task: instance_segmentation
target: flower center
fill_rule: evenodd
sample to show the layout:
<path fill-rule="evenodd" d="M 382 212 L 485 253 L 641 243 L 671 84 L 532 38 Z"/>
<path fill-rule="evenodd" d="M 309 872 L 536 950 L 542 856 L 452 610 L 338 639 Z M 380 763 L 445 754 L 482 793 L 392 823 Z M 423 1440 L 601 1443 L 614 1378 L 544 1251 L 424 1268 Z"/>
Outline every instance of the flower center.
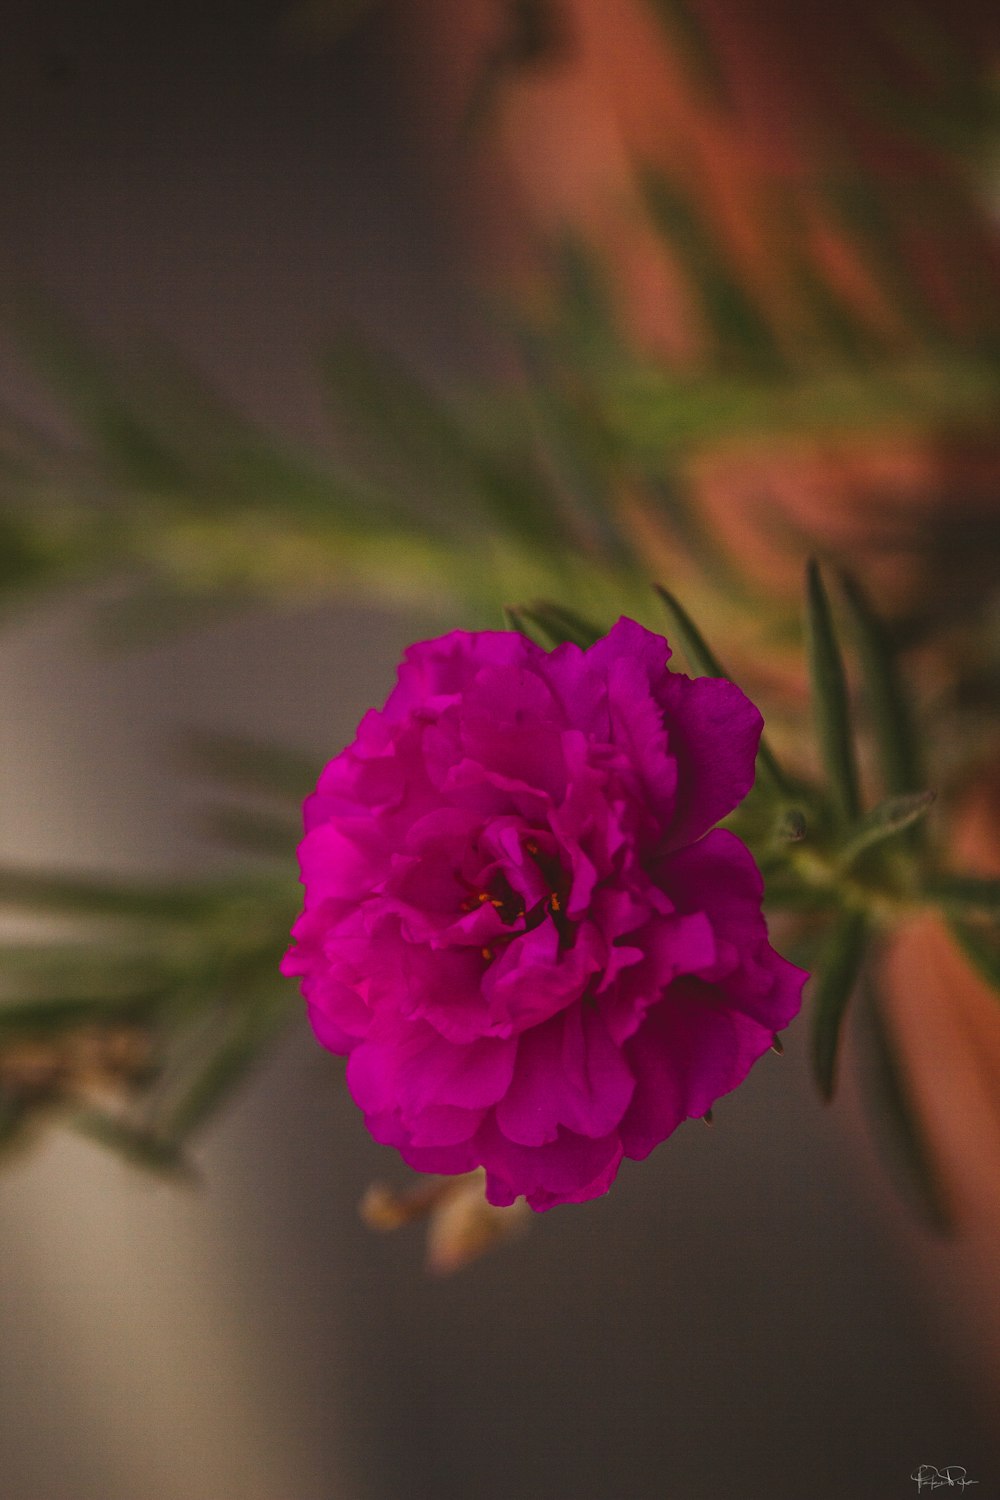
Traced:
<path fill-rule="evenodd" d="M 573 925 L 565 915 L 564 907 L 568 895 L 569 881 L 557 857 L 543 851 L 537 841 L 530 840 L 523 844 L 541 878 L 544 892 L 531 897 L 514 888 L 503 869 L 494 869 L 485 886 L 468 885 L 468 893 L 460 903 L 461 912 L 470 913 L 489 904 L 494 908 L 506 928 L 515 930 L 494 935 L 480 950 L 482 958 L 488 963 L 497 955 L 498 941 L 503 947 L 523 933 L 532 931 L 550 917 L 555 923 L 562 948 L 572 943 Z"/>

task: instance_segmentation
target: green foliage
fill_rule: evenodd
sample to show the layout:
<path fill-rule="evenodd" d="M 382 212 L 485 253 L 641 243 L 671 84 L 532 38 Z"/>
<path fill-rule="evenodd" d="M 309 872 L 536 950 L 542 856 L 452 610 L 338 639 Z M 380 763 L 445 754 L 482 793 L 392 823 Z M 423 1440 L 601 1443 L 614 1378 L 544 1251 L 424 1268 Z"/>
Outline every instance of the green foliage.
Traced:
<path fill-rule="evenodd" d="M 884 622 L 879 619 L 858 580 L 845 569 L 840 574 L 842 592 L 848 611 L 861 671 L 883 785 L 888 793 L 901 796 L 916 793 L 926 781 L 920 757 L 920 737 L 899 667 L 898 654 L 894 649 Z"/>
<path fill-rule="evenodd" d="M 191 1176 L 188 1147 L 246 1075 L 265 1057 L 299 1011 L 277 969 L 298 904 L 298 889 L 289 866 L 296 834 L 257 810 L 228 806 L 241 845 L 252 832 L 256 852 L 280 857 L 284 871 L 198 883 L 123 883 L 12 869 L 0 870 L 0 908 L 44 914 L 54 926 L 47 942 L 10 942 L 0 950 L 0 1112 L 5 1146 L 18 1144 L 38 1118 L 52 1115 L 139 1166 L 170 1175 Z M 295 754 L 271 747 L 258 756 L 249 741 L 195 737 L 187 748 L 198 768 L 216 775 L 230 794 L 241 787 L 295 805 L 307 765 Z M 115 1044 L 127 1046 L 125 1063 L 114 1063 Z"/>
<path fill-rule="evenodd" d="M 843 1019 L 860 974 L 865 957 L 869 932 L 865 916 L 859 912 L 847 912 L 834 925 L 820 959 L 816 976 L 811 985 L 810 1006 L 812 1017 L 812 1065 L 817 1084 L 824 1098 L 831 1099 L 835 1088 L 838 1055 Z"/>
<path fill-rule="evenodd" d="M 858 818 L 860 804 L 857 763 L 844 666 L 827 596 L 817 563 L 810 562 L 807 571 L 806 618 L 807 652 L 812 694 L 812 706 L 818 743 L 830 790 L 832 807 L 839 822 L 846 826 Z"/>

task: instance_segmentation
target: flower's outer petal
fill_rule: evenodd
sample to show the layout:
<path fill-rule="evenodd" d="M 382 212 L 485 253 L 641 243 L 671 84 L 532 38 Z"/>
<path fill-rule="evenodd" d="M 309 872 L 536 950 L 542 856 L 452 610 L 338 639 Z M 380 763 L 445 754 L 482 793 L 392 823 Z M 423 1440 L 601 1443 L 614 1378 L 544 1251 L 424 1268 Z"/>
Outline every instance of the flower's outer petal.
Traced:
<path fill-rule="evenodd" d="M 451 1105 L 470 1110 L 494 1103 L 503 1096 L 510 1084 L 516 1056 L 516 1043 L 508 1040 L 481 1039 L 461 1046 L 449 1042 L 422 1022 L 410 1022 L 379 1038 L 375 1031 L 350 1054 L 346 1078 L 353 1098 L 366 1113 L 380 1113 L 399 1108 L 411 1115 L 433 1106 Z"/>
<path fill-rule="evenodd" d="M 472 1142 L 464 1142 L 456 1145 L 424 1147 L 402 1141 L 385 1143 L 396 1145 L 404 1161 L 415 1170 L 420 1172 L 450 1175 L 470 1172 L 480 1165 L 478 1150 Z"/>
<path fill-rule="evenodd" d="M 700 970 L 701 979 L 717 984 L 730 1005 L 775 1031 L 783 1029 L 800 1012 L 803 987 L 809 975 L 783 958 L 770 945 L 761 905 L 764 883 L 750 852 L 737 837 L 725 830 L 715 830 L 697 844 L 668 857 L 661 866 L 659 878 L 680 910 L 707 912 L 716 939 L 717 963 Z"/>
<path fill-rule="evenodd" d="M 692 680 L 679 673 L 663 674 L 657 692 L 665 715 L 670 751 L 678 766 L 675 814 L 669 830 L 668 847 L 679 848 L 692 843 L 740 803 L 754 783 L 756 756 L 763 724 L 762 716 L 737 686 L 723 679 L 701 678 Z"/>
<path fill-rule="evenodd" d="M 519 633 L 500 631 L 469 632 L 455 631 L 437 639 L 412 645 L 406 651 L 398 675 L 398 682 L 386 702 L 384 712 L 389 721 L 398 721 L 415 709 L 425 709 L 430 699 L 463 695 L 475 675 L 484 665 L 536 667 L 545 655 L 543 650 Z"/>
<path fill-rule="evenodd" d="M 470 1110 L 447 1105 L 427 1107 L 412 1119 L 409 1126 L 410 1144 L 415 1147 L 427 1147 L 450 1146 L 471 1141 L 486 1115 L 486 1108 Z"/>
<path fill-rule="evenodd" d="M 773 1042 L 773 1031 L 746 1016 L 726 1008 L 714 990 L 696 980 L 683 979 L 672 986 L 666 999 L 648 1013 L 641 1028 L 624 1048 L 636 1081 L 635 1093 L 620 1130 L 625 1155 L 642 1160 L 685 1119 L 703 1116 L 720 1096 L 734 1089 Z"/>
<path fill-rule="evenodd" d="M 308 1016 L 311 1027 L 317 1039 L 323 1046 L 336 1055 L 346 1056 L 357 1046 L 365 1031 L 351 1031 L 329 1010 L 322 1006 L 312 1003 L 307 1003 Z"/>
<path fill-rule="evenodd" d="M 635 1082 L 619 1048 L 614 1044 L 600 1015 L 590 1007 L 577 1006 L 520 1035 L 517 1060 L 510 1087 L 496 1107 L 495 1119 L 500 1132 L 511 1142 L 534 1147 L 557 1139 L 560 1126 L 586 1137 L 602 1137 L 615 1129 L 629 1105 Z"/>
<path fill-rule="evenodd" d="M 585 654 L 588 668 L 599 673 L 606 681 L 617 661 L 628 660 L 640 664 L 648 681 L 658 681 L 666 675 L 666 666 L 672 655 L 671 649 L 664 638 L 623 615 L 605 636 L 589 647 Z"/>
<path fill-rule="evenodd" d="M 605 1193 L 616 1175 L 623 1153 L 617 1130 L 597 1139 L 579 1136 L 562 1129 L 555 1141 L 536 1147 L 521 1146 L 509 1141 L 487 1117 L 477 1136 L 476 1146 L 486 1171 L 486 1194 L 488 1201 L 498 1206 L 507 1206 L 522 1194 L 533 1208 L 541 1210 L 563 1203 L 583 1202 Z"/>
<path fill-rule="evenodd" d="M 357 820 L 354 825 L 342 821 L 338 824 L 326 823 L 319 825 L 306 835 L 299 847 L 301 876 L 309 906 L 329 898 L 350 899 L 356 900 L 360 894 L 367 894 L 385 875 L 384 858 L 379 858 L 381 851 L 373 847 L 372 826 Z"/>

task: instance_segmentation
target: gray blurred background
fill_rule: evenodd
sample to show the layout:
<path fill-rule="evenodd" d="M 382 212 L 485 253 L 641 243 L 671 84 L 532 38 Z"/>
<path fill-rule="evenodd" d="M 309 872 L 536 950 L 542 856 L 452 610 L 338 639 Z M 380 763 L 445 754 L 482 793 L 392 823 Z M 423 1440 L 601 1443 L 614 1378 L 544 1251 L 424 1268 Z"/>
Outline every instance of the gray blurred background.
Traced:
<path fill-rule="evenodd" d="M 916 1492 L 910 1476 L 920 1463 L 965 1464 L 980 1500 L 1000 1493 L 1000 1458 L 950 1282 L 954 1252 L 928 1242 L 884 1187 L 850 1093 L 827 1112 L 812 1095 L 794 1028 L 784 1062 L 770 1056 L 717 1112 L 714 1130 L 689 1125 L 599 1202 L 539 1217 L 527 1238 L 445 1282 L 424 1276 L 419 1230 L 381 1239 L 360 1225 L 355 1206 L 372 1177 L 405 1175 L 368 1139 L 342 1085 L 340 1065 L 314 1046 L 303 1026 L 214 1129 L 202 1155 L 203 1185 L 194 1191 L 152 1184 L 78 1139 L 55 1136 L 0 1179 L 0 1495 L 5 1500 L 707 1500 L 723 1496 L 874 1500 Z M 325 421 L 311 362 L 326 332 L 347 314 L 426 361 L 476 359 L 474 314 L 400 114 L 377 14 L 335 47 L 313 52 L 291 44 L 275 4 L 6 4 L 0 66 L 3 305 L 31 281 L 113 341 L 149 330 L 166 336 L 251 413 L 321 443 Z M 196 798 L 166 753 L 177 724 L 280 737 L 325 758 L 343 745 L 364 709 L 384 696 L 401 649 L 426 622 L 350 607 L 245 614 L 146 650 L 107 654 L 92 639 L 93 600 L 72 596 L 10 620 L 0 636 L 0 832 L 5 858 L 119 871 L 182 871 L 220 857 L 196 837 Z M 44 418 L 46 399 L 8 346 L 1 367 L 12 401 Z"/>

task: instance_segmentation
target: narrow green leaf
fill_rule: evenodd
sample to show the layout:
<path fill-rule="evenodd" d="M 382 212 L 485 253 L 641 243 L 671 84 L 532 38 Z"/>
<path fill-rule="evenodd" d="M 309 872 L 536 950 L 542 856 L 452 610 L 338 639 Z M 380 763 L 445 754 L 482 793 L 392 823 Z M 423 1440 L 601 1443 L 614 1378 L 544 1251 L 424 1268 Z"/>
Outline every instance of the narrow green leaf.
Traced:
<path fill-rule="evenodd" d="M 161 1008 L 168 994 L 165 988 L 112 998 L 105 996 L 54 997 L 28 1001 L 16 1000 L 0 1000 L 0 1038 L 12 1034 L 32 1036 L 66 1032 L 95 1021 L 117 1021 L 148 1018 Z"/>
<path fill-rule="evenodd" d="M 351 413 L 368 439 L 375 458 L 391 456 L 410 487 L 421 485 L 432 507 L 423 511 L 421 525 L 454 534 L 457 528 L 468 534 L 481 527 L 484 517 L 500 530 L 528 540 L 534 547 L 561 545 L 562 521 L 540 476 L 532 469 L 525 452 L 495 443 L 495 422 L 480 428 L 442 394 L 432 390 L 397 357 L 362 336 L 344 330 L 324 366 L 332 392 Z"/>
<path fill-rule="evenodd" d="M 863 687 L 871 718 L 883 782 L 887 793 L 897 795 L 917 792 L 926 782 L 921 762 L 919 738 L 911 705 L 899 668 L 897 655 L 886 626 L 878 616 L 857 579 L 849 572 L 841 571 L 840 581 L 851 624 L 861 669 Z"/>
<path fill-rule="evenodd" d="M 664 173 L 648 169 L 643 175 L 644 196 L 654 225 L 661 233 L 686 274 L 696 296 L 700 299 L 707 323 L 716 343 L 719 362 L 725 368 L 737 367 L 772 376 L 785 373 L 786 362 L 777 339 L 765 315 L 759 309 L 722 248 L 726 240 L 715 225 L 707 221 L 693 193 L 671 181 Z"/>
<path fill-rule="evenodd" d="M 167 1138 L 179 1142 L 185 1140 L 209 1119 L 263 1057 L 269 1046 L 294 1019 L 295 1010 L 286 991 L 273 991 L 268 995 L 258 995 L 245 1002 L 243 1011 L 231 1025 L 228 1033 L 201 1064 L 170 1102 L 165 1101 L 157 1113 L 157 1130 Z"/>
<path fill-rule="evenodd" d="M 688 613 L 674 596 L 659 584 L 653 584 L 654 589 L 664 606 L 670 619 L 672 633 L 679 643 L 695 675 L 732 680 L 717 659 Z M 791 787 L 766 738 L 762 734 L 757 757 L 757 764 L 765 779 L 777 790 L 788 797 L 792 795 Z"/>
<path fill-rule="evenodd" d="M 32 908 L 56 913 L 119 916 L 199 915 L 205 908 L 205 897 L 173 887 L 151 888 L 32 871 L 8 868 L 0 868 L 0 904 Z"/>
<path fill-rule="evenodd" d="M 846 869 L 867 849 L 905 831 L 926 815 L 936 796 L 935 791 L 929 790 L 924 792 L 891 797 L 878 804 L 847 833 L 839 854 L 841 867 Z"/>
<path fill-rule="evenodd" d="M 196 1181 L 196 1174 L 178 1142 L 118 1118 L 107 1115 L 97 1110 L 77 1109 L 68 1116 L 67 1122 L 76 1132 L 117 1153 L 131 1164 L 170 1178 L 190 1182 Z"/>
<path fill-rule="evenodd" d="M 0 904 L 43 911 L 61 915 L 184 921 L 202 919 L 227 901 L 270 890 L 272 886 L 246 881 L 199 885 L 159 884 L 123 880 L 119 882 L 0 867 Z"/>
<path fill-rule="evenodd" d="M 504 605 L 502 610 L 506 628 L 530 639 L 531 637 L 521 612 L 516 606 Z"/>
<path fill-rule="evenodd" d="M 945 874 L 937 876 L 928 881 L 925 890 L 927 896 L 948 911 L 961 915 L 973 911 L 1000 914 L 1000 879 Z"/>
<path fill-rule="evenodd" d="M 615 500 L 618 445 L 608 434 L 597 396 L 581 391 L 583 382 L 578 360 L 571 353 L 561 362 L 539 340 L 522 337 L 521 356 L 528 388 L 524 409 L 525 428 L 534 435 L 541 470 L 546 474 L 551 493 L 548 503 L 565 513 L 570 530 L 578 545 L 626 568 L 635 564 L 634 550 L 617 519 Z"/>
<path fill-rule="evenodd" d="M 1000 994 L 1000 926 L 987 927 L 952 917 L 949 926 L 965 956 L 983 979 Z"/>
<path fill-rule="evenodd" d="M 897 219 L 867 174 L 856 172 L 826 183 L 825 195 L 858 253 L 906 327 L 933 349 L 947 342 L 948 335 L 940 317 L 914 272 L 914 261 L 901 245 Z"/>
<path fill-rule="evenodd" d="M 746 602 L 749 607 L 755 596 L 747 579 L 746 571 L 739 562 L 734 562 L 706 517 L 696 495 L 692 494 L 677 472 L 653 472 L 643 464 L 642 489 L 656 509 L 656 514 L 670 529 L 675 539 L 703 576 L 732 601 Z"/>
<path fill-rule="evenodd" d="M 868 936 L 868 923 L 863 913 L 849 912 L 840 916 L 824 947 L 811 985 L 812 1035 L 812 1058 L 814 1075 L 821 1093 L 826 1100 L 832 1099 L 835 1088 L 838 1052 L 843 1018 L 864 961 Z"/>
<path fill-rule="evenodd" d="M 536 600 L 529 605 L 518 606 L 515 612 L 522 620 L 534 626 L 553 647 L 570 642 L 586 650 L 602 637 L 603 631 L 576 612 L 547 600 Z"/>
<path fill-rule="evenodd" d="M 812 559 L 807 569 L 806 633 L 813 711 L 820 750 L 832 793 L 834 808 L 842 824 L 850 824 L 858 818 L 860 810 L 860 795 L 846 679 L 840 648 L 818 564 Z"/>
<path fill-rule="evenodd" d="M 783 867 L 766 876 L 766 892 L 765 901 L 768 909 L 807 913 L 828 913 L 830 904 L 829 892 L 820 887 L 808 885 L 789 875 Z"/>
<path fill-rule="evenodd" d="M 873 982 L 869 980 L 863 986 L 859 1014 L 861 1035 L 868 1055 L 868 1066 L 863 1074 L 870 1098 L 869 1106 L 901 1178 L 901 1185 L 930 1226 L 943 1234 L 953 1228 L 942 1187 L 937 1176 L 922 1125 L 882 1002 Z"/>
<path fill-rule="evenodd" d="M 620 322 L 614 270 L 610 262 L 585 235 L 570 229 L 564 229 L 556 235 L 549 248 L 549 276 L 556 291 L 559 320 L 556 343 L 567 355 L 571 364 L 578 370 L 581 363 L 604 365 L 622 355 L 625 348 Z M 530 366 L 538 343 L 528 335 L 528 361 Z"/>

